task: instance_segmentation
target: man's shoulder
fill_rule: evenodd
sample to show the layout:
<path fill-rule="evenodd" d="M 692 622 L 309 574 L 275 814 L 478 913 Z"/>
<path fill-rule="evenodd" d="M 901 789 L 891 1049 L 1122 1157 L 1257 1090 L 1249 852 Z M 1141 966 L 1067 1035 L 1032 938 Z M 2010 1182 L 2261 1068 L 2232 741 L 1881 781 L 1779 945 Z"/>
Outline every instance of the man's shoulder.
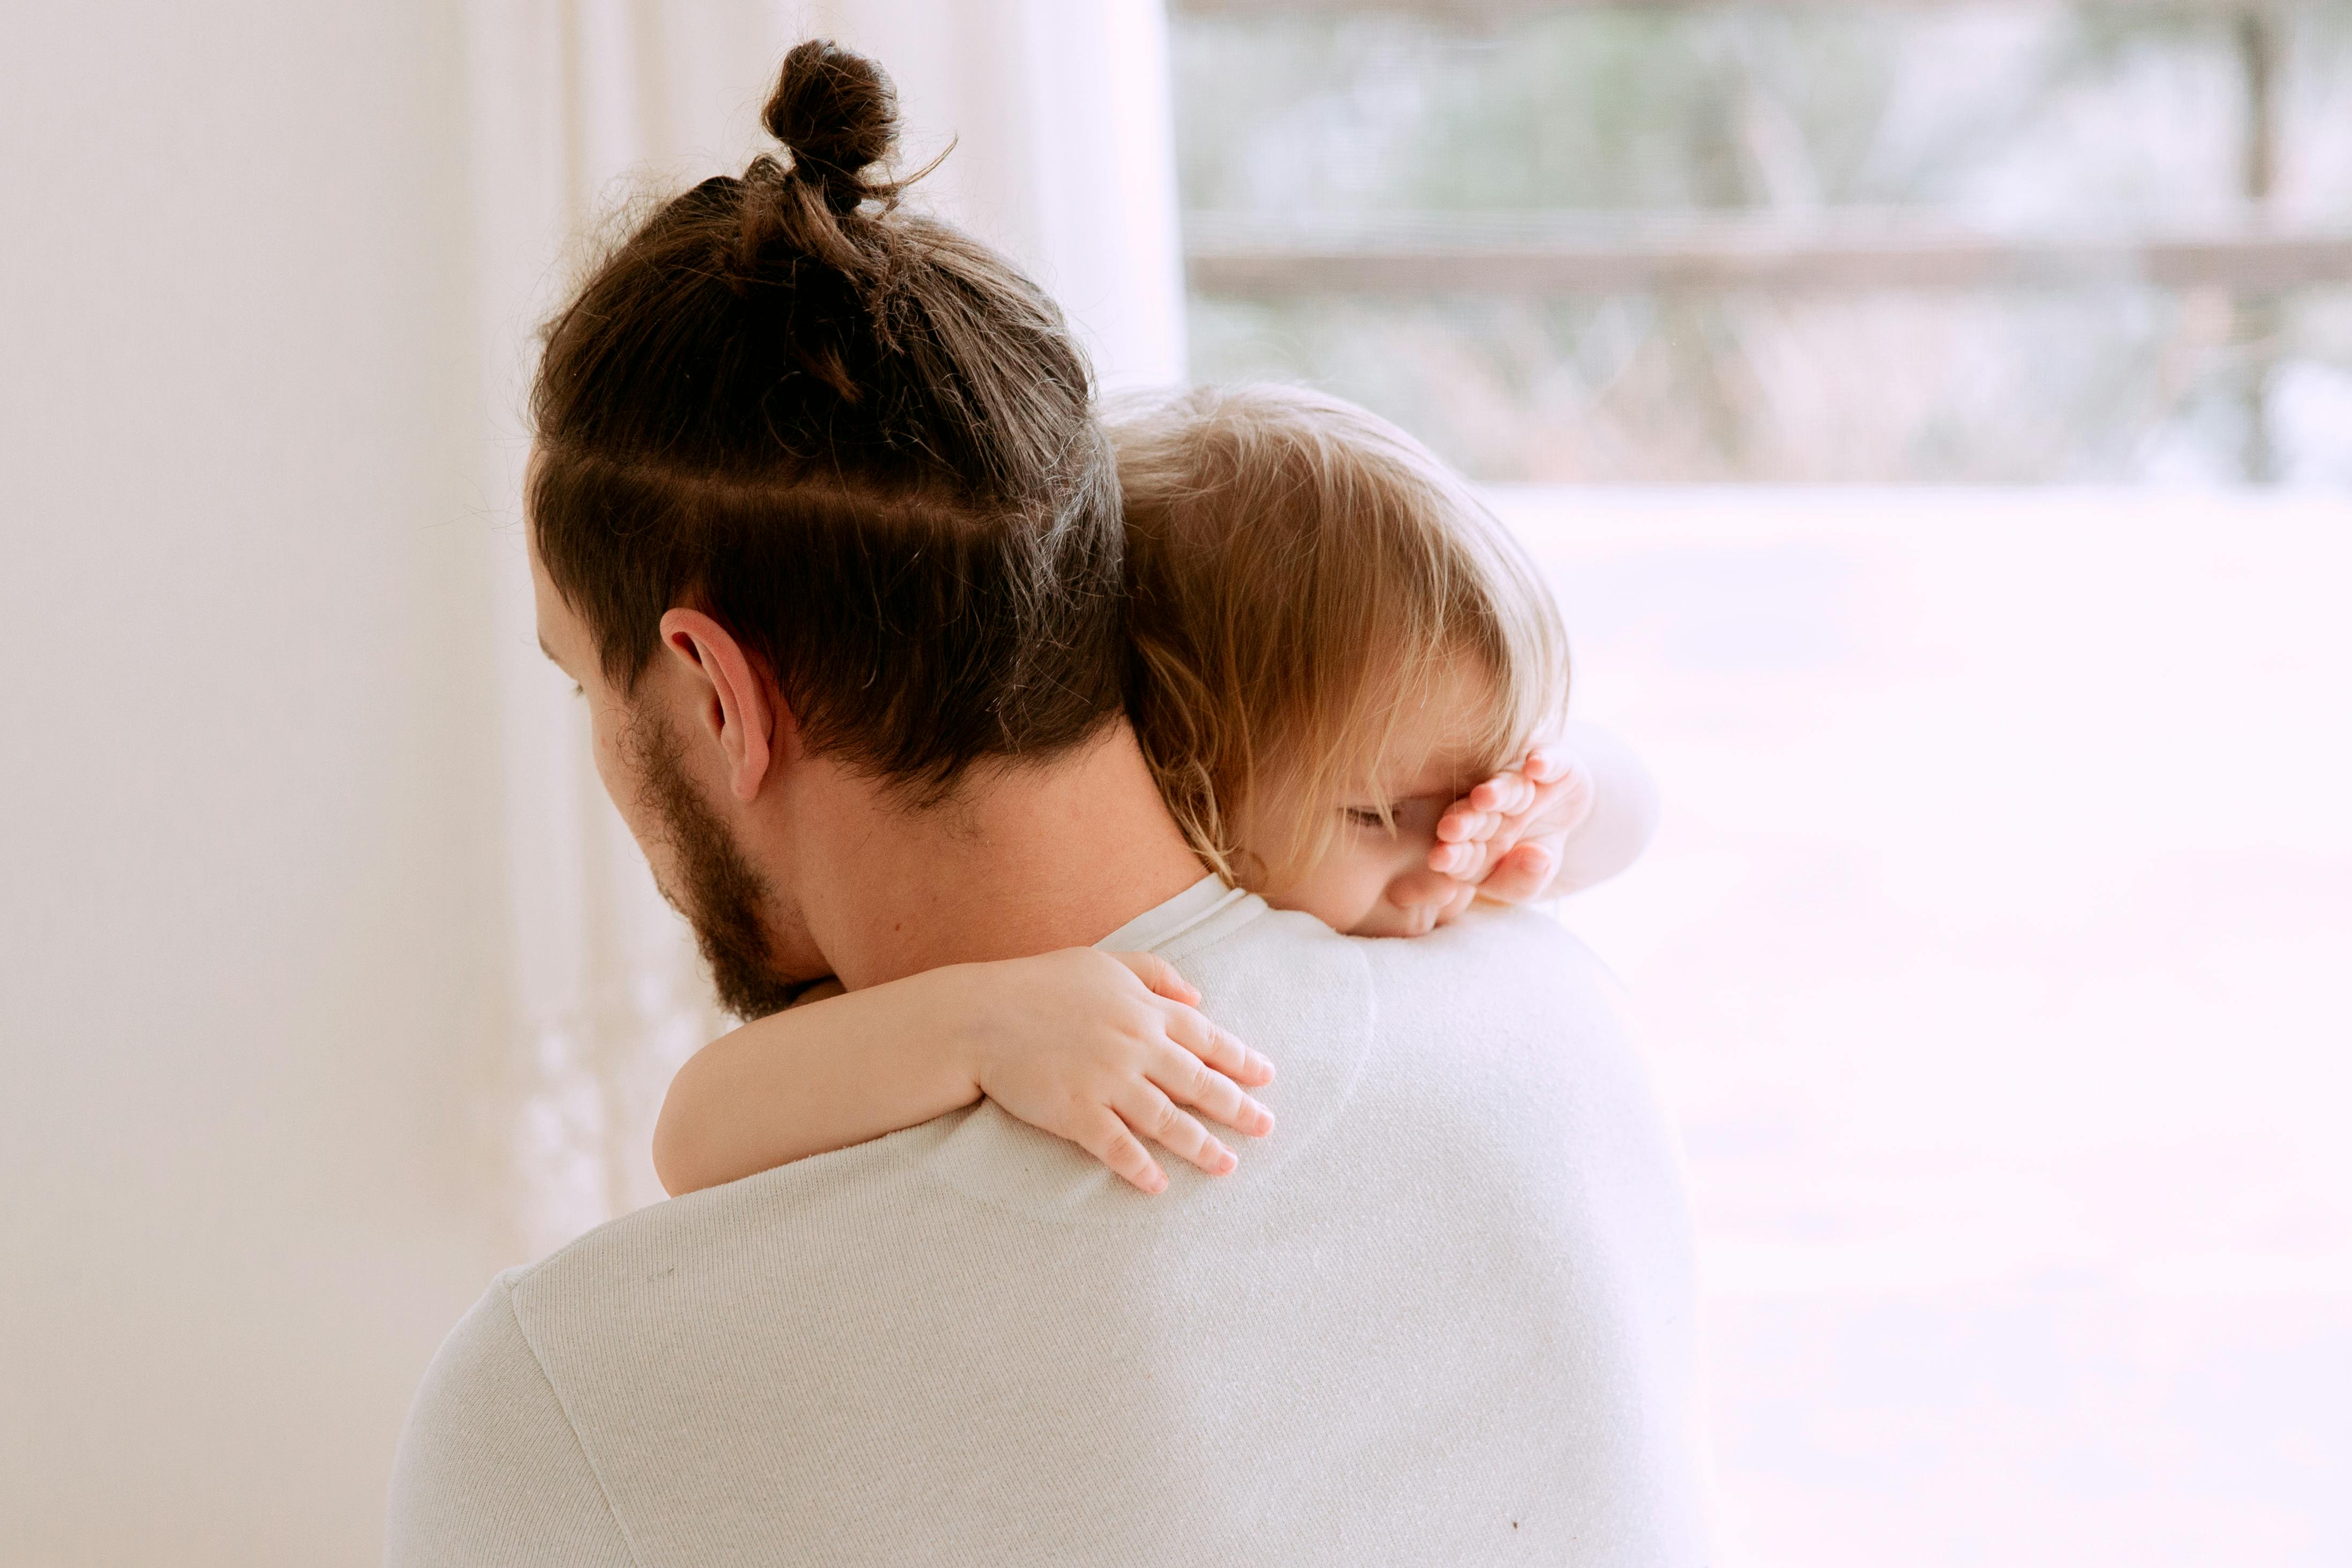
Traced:
<path fill-rule="evenodd" d="M 1614 977 L 1585 945 L 1549 915 L 1534 908 L 1477 907 L 1457 921 L 1426 936 L 1411 938 L 1356 939 L 1383 986 L 1423 985 L 1500 988 L 1486 993 L 1492 999 L 1522 1008 L 1544 1009 L 1572 999 L 1612 1006 L 1620 988 Z"/>
<path fill-rule="evenodd" d="M 521 1332 L 512 1301 L 513 1285 L 529 1275 L 531 1266 L 518 1266 L 500 1272 L 447 1334 L 430 1365 L 417 1402 L 421 1409 L 443 1396 L 470 1401 L 468 1390 L 488 1384 L 503 1384 L 536 1374 L 536 1362 Z"/>
<path fill-rule="evenodd" d="M 592 1316 L 641 1296 L 667 1296 L 717 1270 L 733 1269 L 749 1245 L 760 1239 L 789 1239 L 809 1220 L 836 1224 L 844 1199 L 865 1196 L 907 1168 L 910 1156 L 942 1139 L 961 1117 L 954 1113 L 931 1123 L 633 1211 L 589 1230 L 537 1262 L 500 1275 L 526 1335 L 552 1317 Z"/>
<path fill-rule="evenodd" d="M 1330 1034 L 1335 1007 L 1374 1034 L 1448 1035 L 1467 1028 L 1557 1039 L 1574 1036 L 1604 1049 L 1622 1049 L 1628 1037 L 1622 985 L 1592 952 L 1547 912 L 1522 907 L 1482 906 L 1438 931 L 1416 937 L 1355 937 L 1338 934 L 1311 916 L 1259 907 L 1259 914 L 1197 949 L 1164 953 L 1209 993 L 1219 1019 L 1249 1039 L 1244 1024 L 1281 1036 Z"/>
<path fill-rule="evenodd" d="M 400 1439 L 389 1490 L 386 1563 L 395 1568 L 413 1563 L 471 1562 L 625 1564 L 635 1562 L 609 1500 L 520 1320 L 512 1291 L 531 1270 L 519 1268 L 503 1272 L 452 1330 L 426 1371 Z"/>
<path fill-rule="evenodd" d="M 1587 1106 L 1607 1103 L 1646 1124 L 1654 1120 L 1654 1093 L 1619 982 L 1586 946 L 1540 910 L 1484 909 L 1426 936 L 1364 942 L 1377 999 L 1380 1038 L 1391 1052 L 1472 1083 L 1495 1071 L 1502 1096 L 1532 1105 L 1555 1090 Z"/>
<path fill-rule="evenodd" d="M 540 1260 L 502 1270 L 448 1333 L 428 1367 L 410 1416 L 411 1429 L 458 1427 L 481 1436 L 538 1403 L 542 1395 L 552 1398 L 560 1415 L 560 1401 L 530 1322 L 532 1298 L 550 1291 L 576 1293 L 588 1277 L 609 1270 L 592 1239 L 606 1229 L 642 1230 L 662 1225 L 653 1211 L 639 1211 L 581 1238 Z M 497 1438 L 488 1447 L 507 1446 L 508 1438 Z M 603 1293 L 592 1287 L 586 1293 L 593 1297 Z"/>

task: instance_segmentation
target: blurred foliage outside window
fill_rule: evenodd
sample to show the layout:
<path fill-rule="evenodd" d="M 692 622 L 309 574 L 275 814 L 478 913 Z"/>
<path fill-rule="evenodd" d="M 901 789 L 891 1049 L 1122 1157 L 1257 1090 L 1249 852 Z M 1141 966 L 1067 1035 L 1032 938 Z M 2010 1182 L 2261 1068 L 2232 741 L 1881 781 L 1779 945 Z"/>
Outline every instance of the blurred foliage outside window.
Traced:
<path fill-rule="evenodd" d="M 2061 483 L 2336 482 L 2352 476 L 2352 5 L 2315 3 L 2242 12 L 2217 6 L 2009 5 L 1478 5 L 1370 8 L 1178 2 L 1173 16 L 1181 187 L 1195 267 L 1190 321 L 1196 377 L 1308 379 L 1385 412 L 1481 479 L 1510 481 Z M 1299 268 L 1283 287 L 1218 287 L 1198 258 L 1218 237 L 1410 227 L 1505 233 L 1517 221 L 1610 245 L 1684 234 L 1701 250 L 1756 228 L 1780 235 L 1958 232 L 2008 242 L 2182 234 L 2316 235 L 2337 258 L 2288 288 L 2208 279 L 2180 287 L 2116 274 L 1996 287 L 1884 287 L 1830 277 L 1814 285 L 1366 291 Z"/>

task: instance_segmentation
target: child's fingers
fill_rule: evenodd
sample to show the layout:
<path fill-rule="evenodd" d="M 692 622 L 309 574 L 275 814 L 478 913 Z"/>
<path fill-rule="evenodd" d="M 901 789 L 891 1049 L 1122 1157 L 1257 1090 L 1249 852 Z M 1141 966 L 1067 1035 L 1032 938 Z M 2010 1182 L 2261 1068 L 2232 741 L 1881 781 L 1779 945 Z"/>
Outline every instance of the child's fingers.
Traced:
<path fill-rule="evenodd" d="M 1416 871 L 1402 874 L 1393 880 L 1383 892 L 1389 901 L 1402 907 L 1414 907 L 1441 904 L 1452 897 L 1461 883 L 1455 875 L 1430 871 Z"/>
<path fill-rule="evenodd" d="M 1538 783 L 1549 782 L 1558 779 L 1573 764 L 1567 753 L 1554 747 L 1539 745 L 1531 747 L 1519 770 L 1528 778 Z"/>
<path fill-rule="evenodd" d="M 1434 834 L 1442 845 L 1457 846 L 1472 844 L 1490 835 L 1502 820 L 1497 814 L 1475 810 L 1457 802 L 1442 816 Z"/>
<path fill-rule="evenodd" d="M 1180 1109 L 1156 1084 L 1139 1079 L 1111 1106 L 1130 1129 L 1213 1176 L 1228 1174 L 1237 1166 L 1237 1157 L 1192 1116 Z"/>
<path fill-rule="evenodd" d="M 1469 909 L 1475 901 L 1481 890 L 1467 883 L 1457 883 L 1451 894 L 1441 904 L 1427 910 L 1427 930 L 1433 930 L 1451 923 Z"/>
<path fill-rule="evenodd" d="M 1107 1106 L 1092 1106 L 1073 1140 L 1115 1173 L 1146 1193 L 1159 1193 L 1168 1185 L 1166 1176 L 1122 1118 Z"/>
<path fill-rule="evenodd" d="M 1196 1005 L 1201 999 L 1199 991 L 1164 959 L 1155 954 L 1145 952 L 1115 952 L 1108 955 L 1131 970 L 1150 990 L 1162 997 L 1189 1005 Z"/>
<path fill-rule="evenodd" d="M 1466 799 L 1454 801 L 1441 817 L 1435 831 L 1436 839 L 1444 843 L 1475 843 L 1491 836 L 1507 818 L 1503 813 L 1480 810 L 1471 805 Z"/>
<path fill-rule="evenodd" d="M 1556 797 L 1560 785 L 1578 772 L 1572 758 L 1557 748 L 1540 746 L 1532 748 L 1518 768 L 1501 771 L 1474 786 L 1442 816 L 1436 835 L 1444 842 L 1467 842 L 1490 837 L 1507 821 L 1526 816 Z"/>
<path fill-rule="evenodd" d="M 1590 810 L 1593 789 L 1590 774 L 1571 763 L 1563 766 L 1556 777 L 1534 787 L 1526 807 L 1520 814 L 1527 818 L 1554 819 L 1565 814 L 1579 821 Z"/>
<path fill-rule="evenodd" d="M 1508 855 L 1519 842 L 1527 825 L 1524 820 L 1515 819 L 1506 821 L 1495 834 L 1473 843 L 1439 846 L 1433 850 L 1428 862 L 1431 871 L 1453 881 L 1476 884 L 1483 882 L 1500 861 Z"/>
<path fill-rule="evenodd" d="M 1171 1044 L 1157 1048 L 1160 1053 L 1146 1070 L 1146 1076 L 1176 1104 L 1189 1106 L 1217 1122 L 1252 1136 L 1263 1136 L 1271 1132 L 1275 1121 L 1271 1113 L 1223 1073 L 1213 1070 L 1181 1046 Z"/>
<path fill-rule="evenodd" d="M 1271 1082 L 1276 1072 L 1272 1062 L 1190 1006 L 1174 1006 L 1167 1009 L 1166 1030 L 1171 1040 L 1219 1072 L 1239 1083 L 1256 1086 Z"/>
<path fill-rule="evenodd" d="M 1465 798 L 1475 810 L 1506 816 L 1523 812 L 1534 800 L 1538 786 L 1520 772 L 1507 771 L 1494 776 L 1474 787 Z"/>
<path fill-rule="evenodd" d="M 1524 903 L 1539 896 L 1549 883 L 1558 861 L 1549 846 L 1534 842 L 1521 843 L 1504 855 L 1475 890 L 1484 896 L 1507 903 Z"/>
<path fill-rule="evenodd" d="M 1433 847 L 1429 857 L 1428 863 L 1430 871 L 1452 877 L 1475 876 L 1482 867 L 1485 858 L 1489 852 L 1489 840 L 1453 843 L 1441 843 Z"/>
<path fill-rule="evenodd" d="M 1484 780 L 1449 806 L 1439 821 L 1435 834 L 1442 842 L 1473 842 L 1488 838 L 1507 823 L 1528 813 L 1543 797 L 1543 787 L 1516 772 L 1506 772 Z"/>
<path fill-rule="evenodd" d="M 1486 812 L 1466 810 L 1460 801 L 1438 825 L 1439 844 L 1433 847 L 1428 862 L 1432 870 L 1476 881 L 1490 873 L 1489 865 L 1498 865 L 1531 829 L 1566 833 L 1580 824 L 1592 807 L 1590 779 L 1570 762 L 1551 780 L 1529 786 L 1512 797 L 1514 810 Z"/>

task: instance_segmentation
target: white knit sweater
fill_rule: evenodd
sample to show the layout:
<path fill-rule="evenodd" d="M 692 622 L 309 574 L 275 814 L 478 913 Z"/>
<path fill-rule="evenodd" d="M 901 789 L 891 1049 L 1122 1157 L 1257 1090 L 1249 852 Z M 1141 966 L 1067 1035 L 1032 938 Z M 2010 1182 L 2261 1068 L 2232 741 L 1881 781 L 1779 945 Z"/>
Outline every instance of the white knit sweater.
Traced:
<path fill-rule="evenodd" d="M 1413 941 L 1356 941 L 1207 881 L 1105 940 L 1159 950 L 1202 988 L 1206 1009 L 1277 1062 L 1272 1137 L 1239 1143 L 1240 1171 L 1215 1180 L 1168 1161 L 1169 1190 L 1150 1197 L 986 1102 L 906 1132 L 629 1215 L 495 1282 L 436 1357 L 404 1436 L 392 1486 L 391 1565 L 808 1563 L 1697 1563 L 1706 1560 L 1688 1221 L 1670 1138 L 1590 954 L 1538 914 L 1481 915 Z"/>

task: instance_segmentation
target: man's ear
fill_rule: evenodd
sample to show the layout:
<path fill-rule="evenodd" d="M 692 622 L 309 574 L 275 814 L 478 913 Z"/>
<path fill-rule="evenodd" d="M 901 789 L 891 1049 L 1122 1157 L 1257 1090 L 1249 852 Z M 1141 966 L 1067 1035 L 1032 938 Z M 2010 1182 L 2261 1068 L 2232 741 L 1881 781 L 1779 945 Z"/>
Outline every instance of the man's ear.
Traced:
<path fill-rule="evenodd" d="M 700 721 L 725 755 L 730 789 L 739 800 L 753 800 L 768 777 L 777 750 L 789 743 L 778 728 L 790 728 L 790 716 L 775 700 L 771 686 L 731 634 L 709 615 L 692 609 L 672 608 L 658 623 L 664 650 L 691 674 Z"/>

